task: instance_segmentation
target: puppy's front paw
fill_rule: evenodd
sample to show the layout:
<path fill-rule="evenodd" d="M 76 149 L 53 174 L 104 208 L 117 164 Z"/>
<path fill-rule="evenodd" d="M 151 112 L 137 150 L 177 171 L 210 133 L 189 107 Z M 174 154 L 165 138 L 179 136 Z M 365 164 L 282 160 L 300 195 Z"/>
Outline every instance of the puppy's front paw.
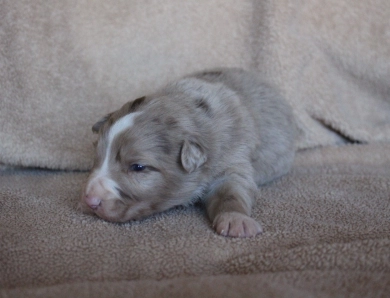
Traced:
<path fill-rule="evenodd" d="M 262 229 L 259 223 L 252 218 L 246 215 L 242 214 L 238 212 L 225 212 L 216 216 L 213 223 L 213 226 L 217 233 L 224 236 L 235 237 L 252 237 L 262 232 Z"/>

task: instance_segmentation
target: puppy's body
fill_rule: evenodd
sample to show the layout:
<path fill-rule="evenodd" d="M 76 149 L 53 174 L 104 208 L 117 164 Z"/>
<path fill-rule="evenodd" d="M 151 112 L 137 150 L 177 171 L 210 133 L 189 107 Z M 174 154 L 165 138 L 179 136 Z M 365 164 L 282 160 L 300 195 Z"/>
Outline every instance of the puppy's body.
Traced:
<path fill-rule="evenodd" d="M 93 129 L 100 134 L 95 165 L 87 184 L 82 200 L 82 205 L 104 219 L 112 221 L 125 221 L 136 219 L 180 205 L 190 203 L 199 198 L 205 200 L 208 214 L 217 232 L 223 235 L 244 237 L 255 235 L 261 231 L 260 225 L 250 217 L 251 208 L 257 192 L 257 184 L 264 184 L 288 172 L 295 154 L 294 142 L 296 133 L 291 109 L 275 90 L 258 80 L 255 75 L 239 69 L 221 69 L 191 75 L 167 86 L 155 94 L 132 101 L 95 124 Z"/>

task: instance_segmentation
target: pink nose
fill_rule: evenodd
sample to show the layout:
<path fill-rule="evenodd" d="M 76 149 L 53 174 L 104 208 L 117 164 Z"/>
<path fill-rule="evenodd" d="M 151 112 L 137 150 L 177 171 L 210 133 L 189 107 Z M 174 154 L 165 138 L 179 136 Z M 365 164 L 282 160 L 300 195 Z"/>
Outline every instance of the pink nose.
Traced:
<path fill-rule="evenodd" d="M 101 199 L 97 197 L 93 196 L 86 195 L 84 199 L 85 199 L 86 204 L 92 209 L 94 210 L 98 209 L 98 208 L 101 204 Z"/>

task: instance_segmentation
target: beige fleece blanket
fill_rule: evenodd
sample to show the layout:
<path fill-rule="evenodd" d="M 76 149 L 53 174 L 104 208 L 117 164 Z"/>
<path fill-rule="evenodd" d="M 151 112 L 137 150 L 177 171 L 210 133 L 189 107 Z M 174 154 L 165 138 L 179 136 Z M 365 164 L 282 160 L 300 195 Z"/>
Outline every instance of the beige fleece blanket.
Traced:
<path fill-rule="evenodd" d="M 0 297 L 238 297 L 390 297 L 390 166 L 389 145 L 350 145 L 340 147 L 307 150 L 299 153 L 292 172 L 280 180 L 261 188 L 261 199 L 255 204 L 253 216 L 263 224 L 264 234 L 248 239 L 225 238 L 214 233 L 201 206 L 174 209 L 138 222 L 119 224 L 108 223 L 98 218 L 82 214 L 75 208 L 86 173 L 30 170 L 2 170 L 0 174 Z"/>
<path fill-rule="evenodd" d="M 271 82 L 280 88 L 294 109 L 303 134 L 299 144 L 300 148 L 309 148 L 321 145 L 338 144 L 347 141 L 371 142 L 376 141 L 390 141 L 390 2 L 386 0 L 357 1 L 353 0 L 306 1 L 286 0 L 250 0 L 148 1 L 56 0 L 50 1 L 2 0 L 0 12 L 0 163 L 61 169 L 87 169 L 91 167 L 93 154 L 91 126 L 103 115 L 117 108 L 125 102 L 151 92 L 169 81 L 196 70 L 220 66 L 237 66 L 253 69 L 265 74 Z"/>

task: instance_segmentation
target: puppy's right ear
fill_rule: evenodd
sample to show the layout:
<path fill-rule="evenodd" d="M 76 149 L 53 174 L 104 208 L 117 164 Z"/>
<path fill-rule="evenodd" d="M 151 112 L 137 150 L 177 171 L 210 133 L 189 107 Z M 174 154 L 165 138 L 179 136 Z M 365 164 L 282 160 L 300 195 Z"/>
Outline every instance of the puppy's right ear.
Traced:
<path fill-rule="evenodd" d="M 99 133 L 99 132 L 101 128 L 104 124 L 109 119 L 112 114 L 111 112 L 110 114 L 108 114 L 93 125 L 92 128 L 93 133 Z"/>
<path fill-rule="evenodd" d="M 200 143 L 193 139 L 189 139 L 184 141 L 182 146 L 181 153 L 181 160 L 183 168 L 189 173 L 191 173 L 201 166 L 207 161 L 207 157 L 205 147 L 200 144 Z"/>

